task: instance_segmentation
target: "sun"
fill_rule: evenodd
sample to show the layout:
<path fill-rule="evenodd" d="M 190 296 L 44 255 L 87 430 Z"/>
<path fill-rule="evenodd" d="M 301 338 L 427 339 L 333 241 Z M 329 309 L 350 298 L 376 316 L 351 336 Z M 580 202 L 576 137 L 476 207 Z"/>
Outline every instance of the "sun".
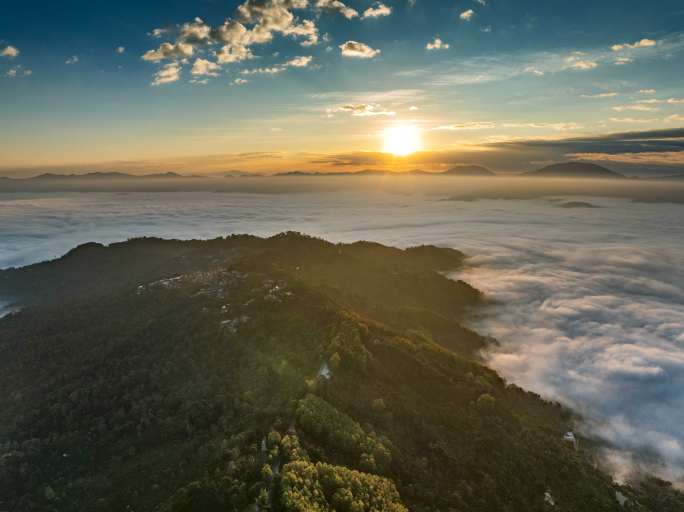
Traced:
<path fill-rule="evenodd" d="M 420 150 L 422 146 L 419 128 L 413 125 L 396 125 L 386 129 L 383 133 L 384 145 L 384 152 L 392 154 L 396 156 L 406 156 Z"/>

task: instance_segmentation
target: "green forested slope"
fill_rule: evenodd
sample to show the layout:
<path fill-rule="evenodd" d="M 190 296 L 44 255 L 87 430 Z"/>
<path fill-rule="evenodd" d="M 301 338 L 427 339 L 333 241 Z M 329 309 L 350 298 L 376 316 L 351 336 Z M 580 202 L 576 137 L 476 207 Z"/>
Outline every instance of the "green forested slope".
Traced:
<path fill-rule="evenodd" d="M 138 240 L 110 247 L 88 246 L 52 263 L 0 273 L 0 295 L 15 292 L 26 308 L 0 321 L 0 511 L 120 511 L 199 512 L 257 510 L 319 511 L 558 511 L 683 510 L 684 500 L 664 482 L 650 481 L 637 488 L 619 488 L 630 499 L 622 508 L 614 497 L 618 487 L 595 464 L 593 453 L 574 450 L 560 439 L 574 421 L 569 411 L 509 384 L 473 359 L 473 351 L 485 341 L 457 324 L 460 315 L 479 300 L 479 294 L 464 283 L 453 283 L 436 272 L 462 264 L 460 252 L 427 248 L 401 251 L 371 244 L 335 245 L 293 233 L 264 240 L 250 237 L 191 243 Z"/>

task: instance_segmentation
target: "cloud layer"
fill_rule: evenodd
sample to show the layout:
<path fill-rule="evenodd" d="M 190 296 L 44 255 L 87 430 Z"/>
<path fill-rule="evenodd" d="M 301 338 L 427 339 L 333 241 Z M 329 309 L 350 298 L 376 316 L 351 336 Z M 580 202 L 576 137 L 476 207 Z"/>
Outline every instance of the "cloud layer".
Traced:
<path fill-rule="evenodd" d="M 617 222 L 603 241 L 597 235 L 608 226 L 596 229 L 589 226 L 589 216 L 580 216 L 564 229 L 565 237 L 539 241 L 529 230 L 516 239 L 503 240 L 500 247 L 472 260 L 479 266 L 464 277 L 499 302 L 475 322 L 475 327 L 496 337 L 502 343 L 486 354 L 489 363 L 506 377 L 527 388 L 570 405 L 584 414 L 587 421 L 582 427 L 587 434 L 601 438 L 611 446 L 610 462 L 623 478 L 646 463 L 649 470 L 671 480 L 684 480 L 684 351 L 684 250 L 668 241 L 666 225 L 655 236 L 639 231 L 652 220 L 636 219 L 634 212 L 622 210 L 625 220 L 619 220 L 613 212 L 598 214 L 597 223 Z M 672 211 L 664 220 L 674 221 Z"/>

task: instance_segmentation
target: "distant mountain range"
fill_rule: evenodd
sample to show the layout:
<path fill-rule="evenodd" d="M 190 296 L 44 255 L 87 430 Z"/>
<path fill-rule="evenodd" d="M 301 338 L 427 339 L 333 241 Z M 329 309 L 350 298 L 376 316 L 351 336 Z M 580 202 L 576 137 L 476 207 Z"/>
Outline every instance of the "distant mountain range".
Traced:
<path fill-rule="evenodd" d="M 503 177 L 607 179 L 629 179 L 624 175 L 597 164 L 581 162 L 565 162 L 518 174 L 500 175 L 481 165 L 456 165 L 444 171 L 432 171 L 417 169 L 404 172 L 370 169 L 355 171 L 324 172 L 295 170 L 272 175 L 252 173 L 236 170 L 232 170 L 216 176 L 183 175 L 176 172 L 169 172 L 138 175 L 115 171 L 102 171 L 79 174 L 58 174 L 50 172 L 27 178 L 0 177 L 0 191 L 17 192 L 60 190 L 99 190 L 104 191 L 113 188 L 126 191 L 144 190 L 149 191 L 178 190 L 180 181 L 184 190 L 212 190 L 232 178 L 305 177 L 321 177 L 410 176 Z M 640 179 L 661 181 L 668 180 L 684 181 L 684 173 L 657 177 L 644 177 Z"/>
<path fill-rule="evenodd" d="M 277 177 L 298 177 L 321 176 L 380 176 L 384 175 L 407 176 L 442 176 L 446 175 L 453 176 L 496 176 L 496 174 L 483 166 L 473 165 L 458 165 L 444 171 L 427 171 L 418 169 L 404 172 L 399 172 L 380 170 L 344 171 L 339 172 L 293 171 L 276 174 Z"/>
<path fill-rule="evenodd" d="M 565 177 L 600 178 L 607 178 L 611 179 L 618 178 L 626 178 L 625 176 L 599 165 L 595 164 L 580 162 L 568 162 L 549 165 L 540 169 L 524 173 L 523 176 L 534 177 Z"/>
<path fill-rule="evenodd" d="M 75 179 L 155 179 L 184 178 L 193 177 L 191 176 L 186 176 L 173 172 L 160 173 L 140 175 L 136 175 L 120 172 L 89 172 L 91 173 L 79 174 L 66 174 L 46 173 L 27 179 L 32 180 L 52 180 Z"/>

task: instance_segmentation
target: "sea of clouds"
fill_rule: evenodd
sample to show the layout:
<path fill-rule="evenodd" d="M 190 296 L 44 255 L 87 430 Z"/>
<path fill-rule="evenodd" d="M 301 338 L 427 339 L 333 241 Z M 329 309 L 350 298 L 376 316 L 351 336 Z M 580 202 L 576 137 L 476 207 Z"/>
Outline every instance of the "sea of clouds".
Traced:
<path fill-rule="evenodd" d="M 482 333 L 494 335 L 500 342 L 483 356 L 508 380 L 574 407 L 586 418 L 579 429 L 606 442 L 605 458 L 620 478 L 642 465 L 668 479 L 681 480 L 684 470 L 684 205 L 636 203 L 614 198 L 581 198 L 601 208 L 562 208 L 560 198 L 452 200 L 453 190 L 427 194 L 415 183 L 398 188 L 351 189 L 288 193 L 182 193 L 0 194 L 0 268 L 23 265 L 60 256 L 74 246 L 88 241 L 109 242 L 145 235 L 178 238 L 209 238 L 234 233 L 269 235 L 286 230 L 297 230 L 336 241 L 372 240 L 398 246 L 430 243 L 458 248 L 469 254 L 471 266 L 457 275 L 485 292 L 492 304 L 476 311 L 470 323 Z M 0 312 L 8 305 L 12 297 L 0 297 Z"/>

